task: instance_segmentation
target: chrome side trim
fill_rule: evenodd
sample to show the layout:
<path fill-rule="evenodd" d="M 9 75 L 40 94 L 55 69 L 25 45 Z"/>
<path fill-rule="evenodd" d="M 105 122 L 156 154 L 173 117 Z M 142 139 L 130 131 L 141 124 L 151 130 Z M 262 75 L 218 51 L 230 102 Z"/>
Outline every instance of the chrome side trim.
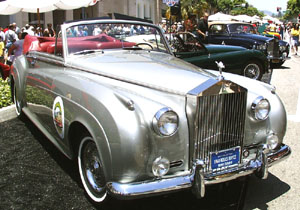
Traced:
<path fill-rule="evenodd" d="M 43 52 L 35 51 L 31 51 L 25 56 L 28 58 L 35 60 L 43 61 L 44 62 L 54 64 L 60 66 L 64 66 L 64 59 L 61 57 L 51 54 Z"/>

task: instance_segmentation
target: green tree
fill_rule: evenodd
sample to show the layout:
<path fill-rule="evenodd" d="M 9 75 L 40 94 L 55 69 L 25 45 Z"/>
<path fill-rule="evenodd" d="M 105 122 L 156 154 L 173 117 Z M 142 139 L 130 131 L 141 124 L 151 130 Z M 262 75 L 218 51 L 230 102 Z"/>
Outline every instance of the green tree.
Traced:
<path fill-rule="evenodd" d="M 287 3 L 287 10 L 284 16 L 284 19 L 292 19 L 297 17 L 300 13 L 300 0 L 289 0 Z"/>
<path fill-rule="evenodd" d="M 209 5 L 209 1 L 203 0 L 182 0 L 180 1 L 181 7 L 181 14 L 183 19 L 187 19 L 189 14 L 194 14 L 199 16 L 203 16 L 204 12 L 208 9 Z"/>
<path fill-rule="evenodd" d="M 222 11 L 226 13 L 230 13 L 230 11 L 234 8 L 234 4 L 233 1 L 229 0 L 219 0 L 217 5 L 217 9 L 218 11 Z"/>
<path fill-rule="evenodd" d="M 265 14 L 257 10 L 257 8 L 250 6 L 246 7 L 237 7 L 230 11 L 232 12 L 229 12 L 233 15 L 239 15 L 244 14 L 249 16 L 253 16 L 256 15 L 261 17 L 265 16 L 263 15 Z"/>
<path fill-rule="evenodd" d="M 261 17 L 265 15 L 264 14 L 260 12 L 255 8 L 253 6 L 249 6 L 247 1 L 245 0 L 180 0 L 181 10 L 181 18 L 185 20 L 186 19 L 187 19 L 189 14 L 193 14 L 199 16 L 197 17 L 202 17 L 205 11 L 210 11 L 213 13 L 219 12 L 228 13 L 233 15 L 237 15 L 244 14 L 251 16 L 257 15 Z M 169 20 L 170 18 L 170 8 L 166 11 L 166 16 Z M 174 20 L 177 17 L 173 17 Z"/>

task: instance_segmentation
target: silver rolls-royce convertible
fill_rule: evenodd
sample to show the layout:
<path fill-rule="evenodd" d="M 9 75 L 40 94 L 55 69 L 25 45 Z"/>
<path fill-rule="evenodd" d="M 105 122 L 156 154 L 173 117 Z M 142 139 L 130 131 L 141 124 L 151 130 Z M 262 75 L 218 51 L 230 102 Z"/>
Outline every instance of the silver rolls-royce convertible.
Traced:
<path fill-rule="evenodd" d="M 107 195 L 119 198 L 134 198 L 162 194 L 190 188 L 198 198 L 204 197 L 206 185 L 223 182 L 254 173 L 261 178 L 267 178 L 269 167 L 288 157 L 291 153 L 290 147 L 283 143 L 287 123 L 285 109 L 273 86 L 236 75 L 222 72 L 222 64 L 219 71 L 204 70 L 177 58 L 173 55 L 165 37 L 159 27 L 147 23 L 121 20 L 97 19 L 68 22 L 63 24 L 56 38 L 27 36 L 24 41 L 24 54 L 15 60 L 10 74 L 12 95 L 18 116 L 22 117 L 27 116 L 64 155 L 77 161 L 81 180 L 85 190 L 90 199 L 97 203 L 103 201 Z"/>

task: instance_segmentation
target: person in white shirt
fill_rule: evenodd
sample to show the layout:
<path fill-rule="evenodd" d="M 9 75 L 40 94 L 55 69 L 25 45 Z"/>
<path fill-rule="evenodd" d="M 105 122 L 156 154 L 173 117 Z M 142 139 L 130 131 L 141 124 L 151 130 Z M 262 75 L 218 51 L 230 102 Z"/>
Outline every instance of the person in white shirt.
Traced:
<path fill-rule="evenodd" d="M 1 37 L 4 42 L 5 40 L 5 32 L 4 34 L 3 29 L 0 25 L 0 37 Z"/>
<path fill-rule="evenodd" d="M 34 33 L 33 26 L 30 26 L 28 23 L 27 25 L 26 23 L 25 28 L 23 32 L 25 32 L 29 35 L 34 36 Z"/>
<path fill-rule="evenodd" d="M 24 40 L 27 35 L 27 33 L 26 32 L 22 32 L 20 35 L 20 39 L 14 42 L 8 50 L 8 54 L 9 60 L 8 59 L 7 64 L 12 64 L 16 57 L 17 57 L 23 54 L 23 46 Z"/>
<path fill-rule="evenodd" d="M 5 45 L 6 49 L 9 49 L 14 42 L 18 40 L 18 36 L 17 35 L 13 29 L 14 29 L 13 25 L 11 25 L 13 24 L 9 25 L 9 29 L 5 32 Z"/>
<path fill-rule="evenodd" d="M 93 31 L 93 35 L 95 36 L 101 34 L 102 32 L 102 31 L 98 25 L 97 24 Z"/>

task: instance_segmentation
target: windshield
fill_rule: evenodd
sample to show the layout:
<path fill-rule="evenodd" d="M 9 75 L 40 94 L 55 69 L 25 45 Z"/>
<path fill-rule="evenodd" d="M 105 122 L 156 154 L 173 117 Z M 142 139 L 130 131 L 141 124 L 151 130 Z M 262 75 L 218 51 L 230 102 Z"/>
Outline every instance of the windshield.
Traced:
<path fill-rule="evenodd" d="M 229 27 L 230 32 L 233 33 L 255 33 L 255 30 L 253 26 L 249 24 L 230 24 Z"/>
<path fill-rule="evenodd" d="M 98 23 L 96 24 L 90 24 L 78 25 L 70 27 L 66 29 L 67 39 L 68 54 L 72 54 L 75 55 L 88 53 L 101 52 L 103 53 L 108 50 L 145 50 L 150 51 L 169 52 L 164 40 L 160 32 L 156 27 L 152 27 L 148 25 L 126 24 L 116 24 Z"/>

